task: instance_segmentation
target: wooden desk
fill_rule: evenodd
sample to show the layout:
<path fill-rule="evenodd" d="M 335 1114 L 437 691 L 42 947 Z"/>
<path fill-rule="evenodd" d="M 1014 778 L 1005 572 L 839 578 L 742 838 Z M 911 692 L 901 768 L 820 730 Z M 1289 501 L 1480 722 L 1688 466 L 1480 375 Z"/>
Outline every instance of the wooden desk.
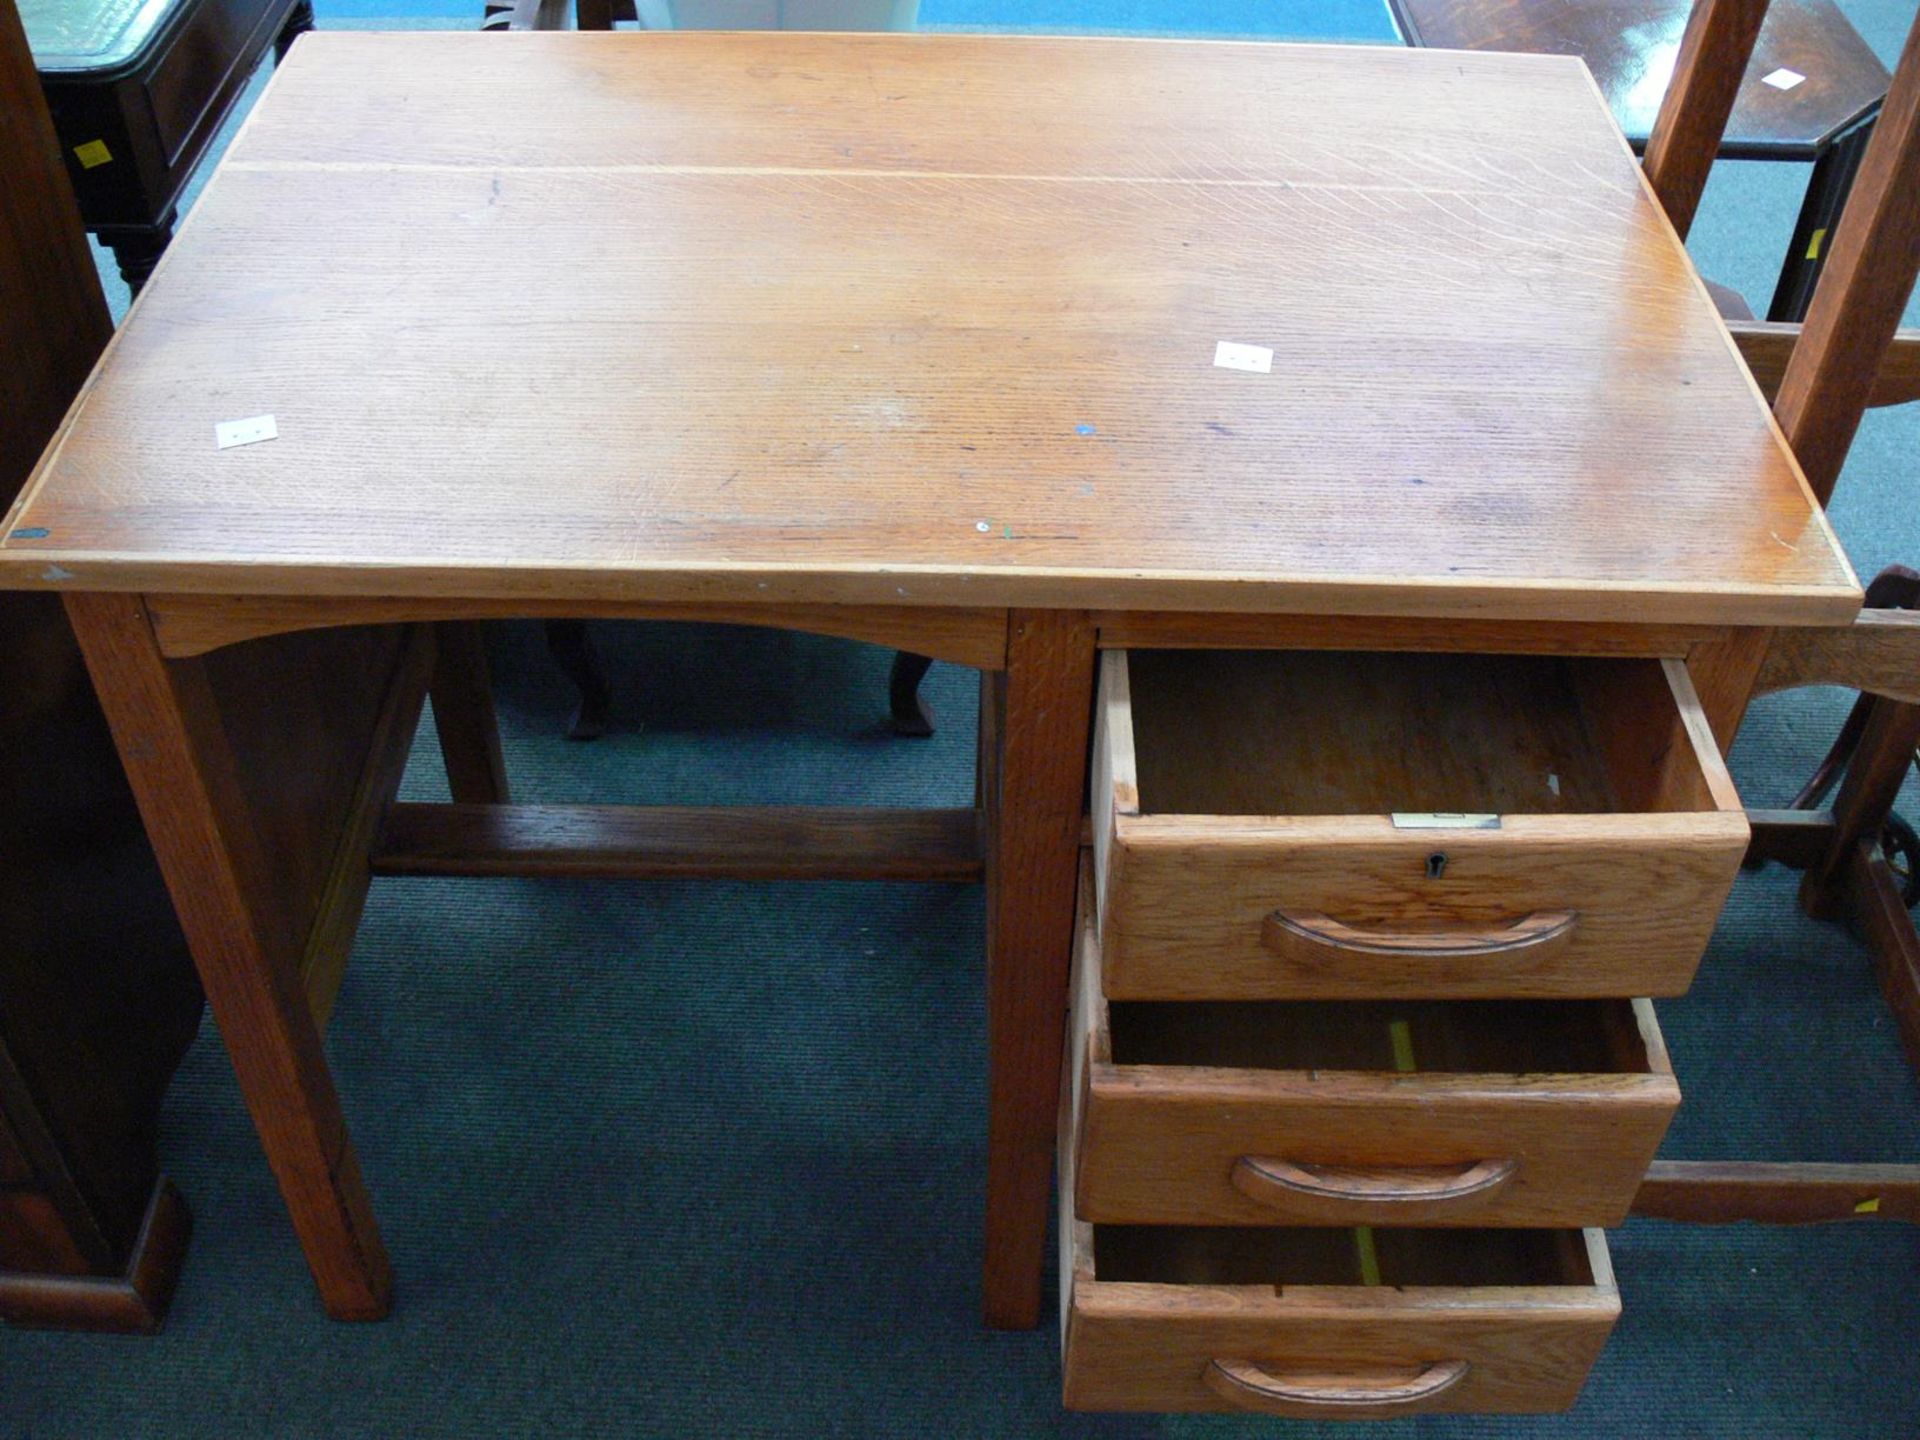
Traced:
<path fill-rule="evenodd" d="M 1686 657 L 1723 738 L 1737 721 L 1770 627 L 1848 620 L 1861 602 L 1852 574 L 1599 96 L 1574 60 L 1376 49 L 980 37 L 566 34 L 318 35 L 298 46 L 138 304 L 0 541 L 5 584 L 64 591 L 156 840 L 244 1090 L 331 1314 L 383 1314 L 390 1276 L 318 1040 L 370 872 L 968 875 L 977 864 L 969 816 L 388 806 L 438 638 L 443 662 L 471 653 L 450 622 L 505 615 L 724 617 L 867 638 L 974 665 L 987 674 L 982 763 L 991 1063 L 985 1311 L 1000 1325 L 1037 1320 L 1096 647 L 1137 645 L 1532 651 Z M 453 736 L 464 798 L 505 798 L 482 733 Z M 271 412 L 279 439 L 216 452 L 214 425 Z M 1272 349 L 1267 374 L 1216 365 L 1219 341 Z"/>

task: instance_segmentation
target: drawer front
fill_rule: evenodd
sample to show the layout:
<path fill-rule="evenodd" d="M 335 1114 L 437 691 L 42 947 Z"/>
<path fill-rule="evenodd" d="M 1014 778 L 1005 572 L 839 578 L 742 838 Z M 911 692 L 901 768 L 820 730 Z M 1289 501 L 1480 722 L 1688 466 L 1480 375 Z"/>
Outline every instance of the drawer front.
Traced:
<path fill-rule="evenodd" d="M 1511 816 L 1498 830 L 1398 831 L 1383 817 L 1250 822 L 1241 817 L 1118 817 L 1104 847 L 1099 921 L 1108 993 L 1115 998 L 1192 999 L 1570 997 L 1679 994 L 1688 989 L 1746 850 L 1747 827 L 1739 815 Z"/>
<path fill-rule="evenodd" d="M 1099 981 L 1099 948 L 1083 924 L 1076 962 L 1064 1136 L 1075 1165 L 1075 1213 L 1083 1220 L 1133 1224 L 1573 1227 L 1622 1223 L 1680 1101 L 1679 1091 L 1650 1003 L 1622 1004 L 1621 1026 L 1633 1025 L 1646 1059 L 1641 1073 L 1475 1074 L 1227 1068 L 1197 1064 L 1117 1064 Z"/>
<path fill-rule="evenodd" d="M 1599 1231 L 1585 1233 L 1597 1277 L 1593 1286 L 1376 1288 L 1102 1283 L 1091 1262 L 1088 1225 L 1073 1228 L 1075 1254 L 1065 1317 L 1064 1402 L 1071 1409 L 1250 1412 L 1294 1418 L 1382 1418 L 1432 1412 L 1532 1412 L 1565 1410 L 1574 1402 L 1620 1311 Z"/>
<path fill-rule="evenodd" d="M 1573 673 L 1560 704 L 1585 707 L 1578 722 L 1565 715 L 1514 742 L 1513 756 L 1477 752 L 1444 770 L 1447 794 L 1509 799 L 1524 812 L 1489 816 L 1490 828 L 1425 826 L 1388 814 L 1384 796 L 1421 792 L 1420 779 L 1382 780 L 1366 793 L 1332 782 L 1383 750 L 1405 755 L 1465 746 L 1425 718 L 1407 717 L 1404 732 L 1374 716 L 1348 753 L 1332 754 L 1343 698 L 1288 691 L 1284 700 L 1170 708 L 1168 681 L 1144 664 L 1137 694 L 1125 651 L 1103 656 L 1093 789 L 1097 900 L 1107 993 L 1115 999 L 1204 999 L 1589 997 L 1682 994 L 1690 983 L 1747 848 L 1748 826 L 1681 664 L 1649 661 Z M 1245 807 L 1288 798 L 1322 803 L 1343 798 L 1381 813 L 1184 813 L 1181 804 L 1236 799 Z M 1181 756 L 1181 780 L 1168 783 L 1168 755 Z M 1621 795 L 1638 808 L 1604 809 Z M 1249 671 L 1279 662 L 1250 656 Z"/>

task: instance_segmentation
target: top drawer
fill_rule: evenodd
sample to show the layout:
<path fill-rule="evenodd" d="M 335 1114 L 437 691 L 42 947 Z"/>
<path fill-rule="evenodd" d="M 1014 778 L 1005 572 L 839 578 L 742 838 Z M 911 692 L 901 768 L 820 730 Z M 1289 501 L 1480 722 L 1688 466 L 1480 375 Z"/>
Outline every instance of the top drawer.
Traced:
<path fill-rule="evenodd" d="M 1325 652 L 1107 651 L 1095 727 L 1094 836 L 1104 991 L 1115 999 L 1586 997 L 1680 994 L 1688 987 L 1747 846 L 1748 826 L 1681 661 Z"/>

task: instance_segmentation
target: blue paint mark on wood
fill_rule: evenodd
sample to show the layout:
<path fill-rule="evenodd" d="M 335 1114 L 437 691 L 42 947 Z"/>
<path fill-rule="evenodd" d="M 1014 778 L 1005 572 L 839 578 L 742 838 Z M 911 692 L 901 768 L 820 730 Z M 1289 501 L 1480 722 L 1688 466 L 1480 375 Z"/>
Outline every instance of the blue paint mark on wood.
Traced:
<path fill-rule="evenodd" d="M 1094 425 L 1086 423 L 1080 423 L 1075 426 L 1075 433 L 1082 436 L 1088 436 L 1096 434 L 1097 430 Z"/>
<path fill-rule="evenodd" d="M 10 532 L 9 539 L 24 540 L 43 539 L 49 537 L 50 531 L 47 527 L 21 527 Z"/>

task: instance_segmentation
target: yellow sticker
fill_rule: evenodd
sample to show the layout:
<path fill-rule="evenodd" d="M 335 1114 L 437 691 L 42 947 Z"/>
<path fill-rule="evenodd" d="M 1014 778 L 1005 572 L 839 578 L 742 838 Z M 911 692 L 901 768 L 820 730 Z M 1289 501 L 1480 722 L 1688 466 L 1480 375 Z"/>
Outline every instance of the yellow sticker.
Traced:
<path fill-rule="evenodd" d="M 1409 1021 L 1398 1019 L 1390 1022 L 1389 1029 L 1395 1070 L 1404 1073 L 1410 1073 L 1416 1070 Z"/>
<path fill-rule="evenodd" d="M 1812 234 L 1805 258 L 1809 261 L 1817 260 L 1820 256 L 1821 248 L 1827 231 L 1824 227 L 1815 230 Z"/>
<path fill-rule="evenodd" d="M 114 157 L 104 142 L 96 139 L 74 147 L 74 154 L 84 169 L 89 170 L 111 162 Z"/>
<path fill-rule="evenodd" d="M 1356 1252 L 1363 1286 L 1378 1286 L 1382 1283 L 1379 1261 L 1372 1227 L 1362 1226 L 1354 1230 Z"/>
<path fill-rule="evenodd" d="M 1854 1214 L 1870 1214 L 1877 1213 L 1880 1207 L 1880 1197 L 1876 1196 L 1857 1202 L 1854 1207 Z"/>

